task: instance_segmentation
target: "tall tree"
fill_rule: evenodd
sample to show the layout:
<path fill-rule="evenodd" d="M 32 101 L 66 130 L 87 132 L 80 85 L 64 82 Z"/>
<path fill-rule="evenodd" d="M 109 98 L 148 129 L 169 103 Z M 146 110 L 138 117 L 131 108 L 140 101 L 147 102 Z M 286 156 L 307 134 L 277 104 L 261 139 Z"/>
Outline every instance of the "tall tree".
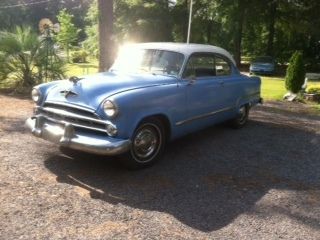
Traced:
<path fill-rule="evenodd" d="M 267 46 L 266 55 L 273 56 L 274 52 L 273 51 L 274 40 L 275 32 L 275 27 L 277 11 L 277 4 L 278 6 L 277 0 L 272 0 L 269 2 L 268 13 L 269 11 L 268 16 L 269 21 L 268 28 L 268 35 Z"/>
<path fill-rule="evenodd" d="M 174 23 L 173 18 L 173 10 L 175 7 L 175 2 L 171 0 L 120 0 L 116 2 L 116 29 L 118 34 L 118 38 L 125 41 L 145 42 L 146 41 L 173 41 L 173 27 Z"/>
<path fill-rule="evenodd" d="M 76 41 L 78 37 L 80 30 L 76 28 L 72 21 L 73 19 L 73 15 L 69 14 L 66 10 L 67 9 L 64 9 L 60 11 L 58 16 L 57 17 L 60 24 L 60 30 L 56 36 L 57 42 L 61 44 L 65 50 L 67 54 L 67 59 L 69 63 L 69 53 L 70 45 Z"/>
<path fill-rule="evenodd" d="M 85 28 L 85 32 L 87 37 L 83 43 L 83 47 L 92 55 L 96 57 L 100 56 L 99 55 L 99 43 L 98 38 L 99 40 L 98 25 L 98 11 L 97 2 L 98 1 L 94 0 L 91 4 L 86 15 L 85 20 L 86 20 L 88 24 Z"/>
<path fill-rule="evenodd" d="M 233 13 L 236 14 L 235 28 L 234 35 L 234 56 L 237 66 L 240 66 L 241 64 L 241 52 L 242 48 L 243 30 L 245 21 L 245 17 L 248 3 L 248 1 L 244 0 L 237 0 L 236 3 L 236 12 Z"/>
<path fill-rule="evenodd" d="M 113 11 L 114 5 L 113 0 L 98 0 L 98 5 L 99 17 L 98 15 L 99 23 L 99 51 L 100 49 L 99 56 L 99 71 L 104 72 L 102 71 L 107 71 L 110 67 L 113 61 L 114 56 L 113 47 L 113 21 L 114 16 Z"/>

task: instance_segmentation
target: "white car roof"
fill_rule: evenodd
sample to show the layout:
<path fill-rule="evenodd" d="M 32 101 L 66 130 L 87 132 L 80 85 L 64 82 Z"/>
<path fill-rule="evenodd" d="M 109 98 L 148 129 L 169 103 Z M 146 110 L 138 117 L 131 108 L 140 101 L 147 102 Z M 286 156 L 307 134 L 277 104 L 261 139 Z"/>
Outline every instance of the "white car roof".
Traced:
<path fill-rule="evenodd" d="M 195 44 L 179 43 L 159 42 L 154 42 L 150 43 L 143 43 L 133 44 L 131 45 L 146 49 L 156 49 L 172 51 L 183 53 L 184 55 L 188 56 L 196 52 L 205 52 L 221 54 L 221 55 L 226 56 L 235 66 L 235 61 L 230 53 L 228 52 L 224 49 L 216 46 L 201 44 Z"/>

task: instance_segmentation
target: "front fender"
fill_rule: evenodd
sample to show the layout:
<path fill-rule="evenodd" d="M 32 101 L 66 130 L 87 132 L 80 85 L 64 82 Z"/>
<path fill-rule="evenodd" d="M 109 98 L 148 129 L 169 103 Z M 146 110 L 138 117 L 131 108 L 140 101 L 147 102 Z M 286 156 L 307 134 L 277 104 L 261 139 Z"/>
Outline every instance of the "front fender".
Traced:
<path fill-rule="evenodd" d="M 168 119 L 172 128 L 174 127 L 174 123 L 186 117 L 186 95 L 182 88 L 175 84 L 168 85 L 164 85 L 141 89 L 137 89 L 117 94 L 112 97 L 112 100 L 115 101 L 119 108 L 119 113 L 117 117 L 111 120 L 118 128 L 118 136 L 121 138 L 130 138 L 138 125 L 144 118 L 154 115 L 163 115 Z"/>
<path fill-rule="evenodd" d="M 58 81 L 54 81 L 47 83 L 43 83 L 38 85 L 33 88 L 35 88 L 39 89 L 39 92 L 40 90 L 42 96 L 41 97 L 41 102 L 40 100 L 39 105 L 42 105 L 44 103 L 49 92 L 51 90 L 57 86 L 59 84 L 67 80 L 56 80 Z"/>

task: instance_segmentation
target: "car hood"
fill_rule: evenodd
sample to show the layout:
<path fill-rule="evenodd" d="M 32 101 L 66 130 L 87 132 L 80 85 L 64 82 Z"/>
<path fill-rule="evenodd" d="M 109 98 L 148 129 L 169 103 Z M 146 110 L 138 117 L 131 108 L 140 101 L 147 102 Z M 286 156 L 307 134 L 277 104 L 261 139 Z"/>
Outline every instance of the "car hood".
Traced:
<path fill-rule="evenodd" d="M 177 78 L 168 76 L 148 74 L 130 75 L 111 72 L 106 72 L 84 77 L 76 83 L 67 80 L 59 81 L 48 92 L 45 102 L 56 102 L 72 104 L 96 110 L 104 99 L 118 93 L 135 89 L 144 88 L 162 85 L 173 84 L 177 82 Z M 66 97 L 65 95 L 66 91 L 73 91 Z"/>

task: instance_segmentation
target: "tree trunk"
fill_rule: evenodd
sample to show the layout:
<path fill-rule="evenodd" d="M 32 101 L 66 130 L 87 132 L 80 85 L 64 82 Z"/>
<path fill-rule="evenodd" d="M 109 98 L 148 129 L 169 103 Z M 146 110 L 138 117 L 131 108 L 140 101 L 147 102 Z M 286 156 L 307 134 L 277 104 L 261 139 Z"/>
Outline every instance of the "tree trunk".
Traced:
<path fill-rule="evenodd" d="M 242 41 L 243 27 L 245 15 L 245 4 L 244 0 L 238 0 L 238 8 L 237 10 L 238 14 L 236 26 L 234 42 L 234 55 L 236 63 L 236 64 L 239 68 L 241 64 L 241 49 Z"/>
<path fill-rule="evenodd" d="M 164 9 L 165 15 L 168 17 L 165 17 L 164 22 L 165 29 L 164 30 L 164 40 L 167 41 L 172 42 L 173 40 L 173 36 L 172 34 L 173 30 L 173 26 L 171 16 L 172 15 L 170 11 L 169 4 L 169 0 L 165 0 L 167 1 L 164 1 Z"/>
<path fill-rule="evenodd" d="M 113 0 L 98 0 L 99 22 L 99 71 L 101 72 L 106 71 L 109 69 L 113 62 L 114 57 L 114 53 L 113 48 L 114 50 L 113 39 Z"/>
<path fill-rule="evenodd" d="M 269 21 L 268 32 L 268 36 L 267 49 L 266 54 L 270 56 L 273 56 L 273 47 L 275 30 L 275 26 L 277 7 L 277 2 L 276 0 L 272 0 L 271 4 L 270 2 L 269 13 Z"/>

